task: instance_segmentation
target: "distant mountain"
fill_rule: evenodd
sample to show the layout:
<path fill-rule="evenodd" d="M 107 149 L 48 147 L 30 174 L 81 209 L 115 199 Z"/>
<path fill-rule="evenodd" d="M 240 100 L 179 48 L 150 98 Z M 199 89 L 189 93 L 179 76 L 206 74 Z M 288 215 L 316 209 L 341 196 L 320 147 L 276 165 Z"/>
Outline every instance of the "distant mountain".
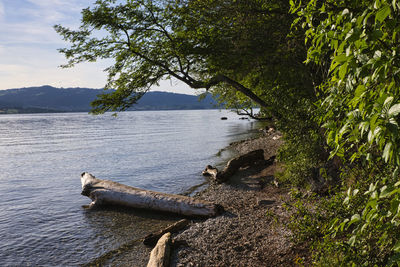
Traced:
<path fill-rule="evenodd" d="M 0 113 L 26 113 L 49 112 L 86 112 L 90 110 L 90 102 L 97 98 L 95 97 L 105 91 L 100 89 L 78 88 L 57 88 L 49 86 L 42 86 L 40 87 L 32 87 L 16 89 L 0 90 Z M 138 104 L 134 105 L 130 110 L 162 110 L 185 109 L 211 109 L 216 107 L 216 102 L 209 94 L 200 102 L 197 96 L 164 92 L 147 92 L 138 102 Z"/>

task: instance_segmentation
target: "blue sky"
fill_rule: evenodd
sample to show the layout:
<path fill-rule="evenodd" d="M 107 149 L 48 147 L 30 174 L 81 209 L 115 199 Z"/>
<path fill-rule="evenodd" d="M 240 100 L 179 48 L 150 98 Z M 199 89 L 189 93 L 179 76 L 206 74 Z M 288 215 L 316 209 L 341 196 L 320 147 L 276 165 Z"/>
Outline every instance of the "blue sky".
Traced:
<path fill-rule="evenodd" d="M 106 80 L 106 75 L 103 71 L 107 66 L 107 62 L 86 63 L 77 65 L 73 68 L 65 69 L 57 67 L 67 61 L 56 49 L 68 46 L 53 29 L 53 25 L 59 24 L 73 28 L 79 28 L 81 10 L 91 5 L 95 0 L 0 0 L 0 89 L 6 89 L 45 85 L 51 85 L 57 87 L 77 87 L 102 88 Z M 196 92 L 177 82 L 163 81 L 159 88 L 154 88 L 154 90 L 193 94 Z"/>

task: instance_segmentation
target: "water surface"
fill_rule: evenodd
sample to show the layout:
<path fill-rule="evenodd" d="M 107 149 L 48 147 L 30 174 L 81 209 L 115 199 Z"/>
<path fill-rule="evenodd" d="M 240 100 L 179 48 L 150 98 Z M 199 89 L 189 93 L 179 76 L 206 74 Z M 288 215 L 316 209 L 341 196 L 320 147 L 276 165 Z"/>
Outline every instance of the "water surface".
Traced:
<path fill-rule="evenodd" d="M 112 180 L 136 187 L 170 193 L 182 193 L 206 180 L 199 173 L 208 164 L 217 164 L 225 159 L 215 156 L 219 150 L 231 142 L 247 137 L 250 130 L 257 128 L 257 123 L 239 119 L 233 112 L 214 110 L 194 110 L 190 111 L 138 111 L 121 113 L 115 118 L 109 114 L 94 116 L 83 113 L 4 115 L 0 117 L 0 266 L 76 266 L 101 259 L 103 264 L 114 265 L 130 263 L 136 266 L 143 266 L 149 250 L 134 243 L 151 231 L 177 219 L 173 216 L 129 209 L 109 208 L 93 211 L 82 208 L 91 201 L 81 194 L 80 174 L 85 170 L 99 178 Z M 226 121 L 219 120 L 221 116 L 229 117 Z"/>

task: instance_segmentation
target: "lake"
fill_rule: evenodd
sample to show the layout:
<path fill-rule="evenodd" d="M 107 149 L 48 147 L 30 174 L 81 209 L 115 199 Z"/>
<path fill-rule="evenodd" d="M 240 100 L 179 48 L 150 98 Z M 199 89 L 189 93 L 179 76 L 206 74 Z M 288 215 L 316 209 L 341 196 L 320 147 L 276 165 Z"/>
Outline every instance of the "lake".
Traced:
<path fill-rule="evenodd" d="M 81 195 L 80 173 L 87 171 L 101 179 L 108 179 L 136 187 L 170 193 L 183 193 L 207 180 L 200 174 L 206 165 L 222 164 L 230 155 L 217 156 L 219 150 L 232 142 L 248 137 L 259 128 L 257 122 L 239 119 L 236 114 L 223 110 L 187 110 L 183 111 L 137 111 L 121 113 L 115 118 L 109 114 L 94 116 L 83 113 L 37 114 L 0 115 L 0 266 L 77 266 L 96 263 L 112 266 L 121 265 L 142 266 L 146 264 L 149 250 L 137 241 L 150 232 L 178 219 L 174 216 L 146 211 L 111 207 L 90 211 L 82 206 L 90 204 L 90 199 Z M 224 116 L 229 120 L 220 120 Z"/>

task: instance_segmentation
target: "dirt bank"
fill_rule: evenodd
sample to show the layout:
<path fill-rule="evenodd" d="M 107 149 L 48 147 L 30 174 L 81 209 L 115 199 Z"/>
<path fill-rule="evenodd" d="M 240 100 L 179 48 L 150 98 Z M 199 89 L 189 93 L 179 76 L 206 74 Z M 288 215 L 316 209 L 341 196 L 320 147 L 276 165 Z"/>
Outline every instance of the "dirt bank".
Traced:
<path fill-rule="evenodd" d="M 291 234 L 287 226 L 291 216 L 286 209 L 284 203 L 289 200 L 288 191 L 277 187 L 273 184 L 273 175 L 277 167 L 276 163 L 271 166 L 260 165 L 239 171 L 230 180 L 228 184 L 212 185 L 204 191 L 198 194 L 197 197 L 223 205 L 226 211 L 220 216 L 203 221 L 193 221 L 188 229 L 175 236 L 174 240 L 184 244 L 174 250 L 172 266 L 292 266 L 302 262 L 307 252 L 294 247 L 290 238 Z M 270 132 L 261 137 L 232 144 L 230 148 L 241 154 L 260 148 L 264 149 L 266 159 L 276 154 L 277 149 L 282 142 L 277 132 Z"/>

